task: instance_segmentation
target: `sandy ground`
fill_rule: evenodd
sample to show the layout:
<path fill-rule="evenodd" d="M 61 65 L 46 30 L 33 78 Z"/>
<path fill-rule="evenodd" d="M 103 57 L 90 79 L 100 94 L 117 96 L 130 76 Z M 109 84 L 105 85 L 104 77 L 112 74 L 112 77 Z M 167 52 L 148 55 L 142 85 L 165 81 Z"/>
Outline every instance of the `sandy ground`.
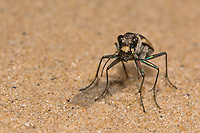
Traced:
<path fill-rule="evenodd" d="M 94 1 L 90 0 L 81 0 L 77 1 L 71 0 L 66 1 L 40 0 L 32 1 L 26 0 L 0 0 L 0 132 L 37 132 L 41 131 L 54 132 L 70 132 L 74 131 L 97 132 L 165 132 L 200 132 L 200 76 L 200 44 L 199 40 L 200 36 L 200 1 L 196 0 L 187 0 L 183 1 L 165 0 L 167 1 L 155 0 L 148 1 L 134 0 L 119 1 L 113 0 L 98 0 Z M 154 102 L 152 92 L 148 92 L 152 87 L 155 80 L 156 70 L 143 66 L 146 74 L 143 90 L 143 96 L 146 113 L 143 112 L 139 96 L 135 94 L 139 89 L 142 78 L 138 79 L 134 63 L 132 62 L 125 63 L 130 77 L 127 80 L 121 64 L 114 67 L 109 71 L 110 91 L 111 95 L 107 95 L 95 103 L 94 99 L 101 95 L 105 86 L 105 72 L 98 85 L 88 90 L 84 93 L 80 92 L 79 89 L 89 84 L 94 78 L 100 58 L 104 55 L 114 53 L 116 49 L 114 44 L 118 35 L 127 32 L 135 32 L 143 35 L 150 40 L 154 47 L 156 54 L 165 50 L 168 54 L 168 68 L 169 78 L 179 89 L 175 89 L 169 85 L 166 80 L 162 79 L 165 74 L 165 65 L 164 56 L 152 61 L 160 67 L 160 73 L 157 85 L 157 100 L 162 109 L 157 108 Z"/>

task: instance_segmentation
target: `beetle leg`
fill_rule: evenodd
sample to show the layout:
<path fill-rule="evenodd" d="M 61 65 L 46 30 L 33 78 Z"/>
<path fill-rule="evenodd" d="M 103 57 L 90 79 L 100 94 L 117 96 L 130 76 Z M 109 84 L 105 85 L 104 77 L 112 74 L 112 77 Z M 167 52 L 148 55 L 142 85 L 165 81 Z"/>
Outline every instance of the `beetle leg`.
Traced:
<path fill-rule="evenodd" d="M 135 60 L 136 67 L 137 69 L 138 79 L 139 81 L 139 71 L 140 71 L 138 67 L 137 61 Z"/>
<path fill-rule="evenodd" d="M 114 55 L 116 56 L 110 55 L 106 55 L 102 56 L 102 57 L 99 63 L 95 77 L 93 81 L 87 86 L 79 90 L 81 91 L 85 90 L 91 86 L 96 80 L 98 78 L 98 74 L 101 64 L 102 60 L 106 58 L 110 58 L 108 59 L 112 58 L 116 58 L 118 56 Z"/>
<path fill-rule="evenodd" d="M 123 68 L 128 79 L 128 75 L 127 70 L 123 61 L 121 61 L 123 66 Z"/>
<path fill-rule="evenodd" d="M 142 80 L 139 91 L 135 94 L 138 95 L 136 94 L 140 93 L 140 101 L 143 108 L 143 112 L 145 112 L 146 114 L 145 108 L 143 103 L 142 94 L 142 88 L 145 77 L 145 74 L 139 61 L 140 60 L 135 60 L 137 68 L 138 68 L 142 76 Z"/>
<path fill-rule="evenodd" d="M 156 92 L 155 88 L 157 81 L 159 73 L 159 67 L 158 67 L 152 63 L 146 60 L 141 60 L 143 63 L 147 65 L 156 69 L 157 69 L 157 73 L 156 77 L 153 88 L 149 91 L 153 90 L 153 94 L 155 103 L 157 106 L 157 107 L 161 109 L 161 108 L 158 104 L 156 100 Z"/>
<path fill-rule="evenodd" d="M 103 71 L 105 67 L 110 60 L 112 58 L 109 58 L 104 64 L 104 65 L 101 72 L 101 78 L 103 75 Z"/>
<path fill-rule="evenodd" d="M 111 58 L 115 58 L 119 56 L 114 54 L 118 51 L 116 51 L 113 55 L 114 56 L 109 57 L 107 61 L 105 62 L 101 72 L 101 78 L 103 75 L 103 71 L 105 67 L 110 60 Z"/>
<path fill-rule="evenodd" d="M 108 70 L 114 66 L 114 65 L 118 64 L 121 60 L 122 59 L 118 58 L 116 59 L 107 67 L 106 72 L 106 79 L 107 77 L 106 87 L 102 94 L 96 99 L 94 100 L 96 101 L 100 99 L 105 93 L 109 93 L 108 86 L 108 81 L 109 83 L 108 78 Z"/>
<path fill-rule="evenodd" d="M 159 57 L 163 55 L 165 55 L 166 68 L 166 72 L 165 76 L 167 80 L 170 84 L 171 85 L 176 89 L 179 89 L 169 80 L 168 76 L 167 65 L 167 53 L 166 52 L 163 52 L 153 55 L 150 56 L 145 58 L 145 60 L 149 60 Z"/>
<path fill-rule="evenodd" d="M 128 79 L 128 75 L 127 70 L 125 66 L 123 61 L 121 61 L 123 66 L 123 68 Z M 110 57 L 105 63 L 102 69 L 101 74 L 101 78 L 103 74 L 103 71 L 106 65 L 110 59 Z"/>

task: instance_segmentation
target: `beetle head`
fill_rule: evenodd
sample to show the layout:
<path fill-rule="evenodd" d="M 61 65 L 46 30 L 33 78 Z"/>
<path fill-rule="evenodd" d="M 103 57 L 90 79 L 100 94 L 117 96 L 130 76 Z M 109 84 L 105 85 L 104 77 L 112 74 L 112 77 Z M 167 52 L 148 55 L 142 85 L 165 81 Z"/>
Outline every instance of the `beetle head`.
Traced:
<path fill-rule="evenodd" d="M 123 35 L 119 35 L 118 38 L 119 47 L 123 52 L 128 53 L 126 52 L 131 52 L 131 53 L 135 50 L 133 49 L 137 46 L 138 40 L 138 36 L 137 38 L 136 34 L 132 33 L 126 33 Z"/>

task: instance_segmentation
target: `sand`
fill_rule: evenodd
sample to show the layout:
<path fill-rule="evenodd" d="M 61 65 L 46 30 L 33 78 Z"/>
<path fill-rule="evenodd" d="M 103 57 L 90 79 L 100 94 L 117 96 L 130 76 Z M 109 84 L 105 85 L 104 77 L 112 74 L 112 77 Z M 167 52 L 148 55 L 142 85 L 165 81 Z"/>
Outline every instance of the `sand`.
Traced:
<path fill-rule="evenodd" d="M 169 0 L 163 1 L 158 0 L 146 1 L 135 0 L 119 1 L 113 0 L 107 1 L 95 0 L 82 0 L 76 1 L 70 0 L 66 1 L 40 0 L 33 1 L 23 0 L 0 0 L 0 132 L 110 132 L 200 132 L 200 77 L 200 58 L 200 44 L 199 40 L 200 36 L 200 1 L 196 0 L 191 2 L 190 0 L 180 1 Z M 146 76 L 142 92 L 146 113 L 144 113 L 140 104 L 140 96 L 135 94 L 139 89 L 142 78 L 138 78 L 134 62 L 125 63 L 129 76 L 127 80 L 121 63 L 109 70 L 110 95 L 108 94 L 95 102 L 95 98 L 99 97 L 105 88 L 106 82 L 105 71 L 98 85 L 84 92 L 80 92 L 79 89 L 90 84 L 95 76 L 99 61 L 102 56 L 108 54 L 112 54 L 117 50 L 114 44 L 117 40 L 117 36 L 129 32 L 139 33 L 145 36 L 153 45 L 156 53 L 166 51 L 168 54 L 168 74 L 170 79 L 179 89 L 174 89 L 167 81 L 162 78 L 165 74 L 165 63 L 164 56 L 151 61 L 158 65 L 160 69 L 159 79 L 156 88 L 156 98 L 159 105 L 162 109 L 160 109 L 155 105 L 152 92 L 148 92 L 153 86 L 156 74 L 156 70 L 143 65 Z"/>

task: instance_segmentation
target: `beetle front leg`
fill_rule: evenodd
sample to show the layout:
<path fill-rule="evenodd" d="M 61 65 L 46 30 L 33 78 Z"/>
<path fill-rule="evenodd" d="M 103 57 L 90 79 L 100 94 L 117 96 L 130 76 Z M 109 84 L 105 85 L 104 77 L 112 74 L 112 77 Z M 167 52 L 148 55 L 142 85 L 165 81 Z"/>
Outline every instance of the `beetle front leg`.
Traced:
<path fill-rule="evenodd" d="M 127 70 L 123 61 L 121 61 L 122 63 L 123 68 L 127 78 L 128 78 L 128 75 Z"/>
<path fill-rule="evenodd" d="M 139 92 L 140 94 L 140 101 L 143 108 L 143 112 L 145 112 L 146 114 L 145 108 L 143 102 L 143 101 L 142 97 L 143 99 L 142 94 L 142 87 L 144 82 L 145 76 L 145 74 L 139 61 L 140 60 L 135 60 L 136 65 L 140 72 L 142 76 L 142 80 L 139 91 L 135 94 L 136 96 Z"/>
<path fill-rule="evenodd" d="M 102 57 L 99 63 L 95 77 L 93 81 L 87 86 L 79 90 L 82 91 L 83 91 L 90 87 L 96 80 L 98 77 L 99 70 L 101 65 L 102 60 L 106 58 L 110 58 L 108 59 L 112 58 L 116 58 L 118 56 L 108 55 L 106 55 L 102 56 Z"/>
<path fill-rule="evenodd" d="M 100 99 L 104 94 L 109 92 L 108 87 L 109 82 L 108 77 L 108 70 L 120 62 L 121 60 L 122 59 L 118 58 L 116 59 L 107 67 L 106 71 L 106 75 L 107 81 L 106 82 L 106 86 L 102 94 L 96 99 L 94 100 L 96 101 Z"/>

